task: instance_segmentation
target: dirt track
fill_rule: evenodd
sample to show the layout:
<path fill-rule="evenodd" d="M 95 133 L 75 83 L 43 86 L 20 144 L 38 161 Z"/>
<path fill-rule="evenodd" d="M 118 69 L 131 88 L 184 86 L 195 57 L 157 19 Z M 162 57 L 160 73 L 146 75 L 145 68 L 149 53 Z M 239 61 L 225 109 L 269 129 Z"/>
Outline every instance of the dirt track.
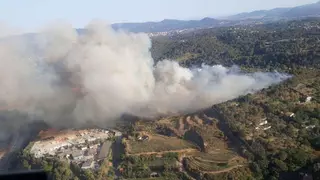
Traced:
<path fill-rule="evenodd" d="M 213 171 L 203 171 L 204 173 L 213 174 L 218 174 L 231 171 L 232 170 L 238 168 L 243 167 L 243 165 L 235 165 L 237 166 L 233 166 L 222 170 L 216 171 L 211 172 Z"/>
<path fill-rule="evenodd" d="M 180 118 L 178 124 L 179 122 L 178 133 L 180 134 L 178 134 L 181 138 L 185 132 L 185 130 L 184 117 L 182 117 Z"/>
<path fill-rule="evenodd" d="M 175 153 L 185 153 L 198 152 L 198 150 L 197 149 L 193 149 L 189 148 L 191 149 L 174 150 L 169 151 L 153 152 L 146 152 L 142 153 L 130 154 L 128 153 L 127 155 L 135 156 L 144 155 L 151 155 L 155 154 L 159 155 L 172 152 Z"/>

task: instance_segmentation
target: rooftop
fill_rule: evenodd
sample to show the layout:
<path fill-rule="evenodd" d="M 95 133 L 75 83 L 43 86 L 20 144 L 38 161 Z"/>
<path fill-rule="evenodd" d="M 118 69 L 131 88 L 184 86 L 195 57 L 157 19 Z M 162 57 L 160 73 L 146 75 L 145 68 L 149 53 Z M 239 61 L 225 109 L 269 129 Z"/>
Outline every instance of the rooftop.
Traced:
<path fill-rule="evenodd" d="M 85 162 L 84 162 L 82 166 L 90 166 L 92 164 L 93 160 L 89 160 Z"/>
<path fill-rule="evenodd" d="M 83 152 L 81 151 L 76 151 L 72 153 L 73 158 L 74 157 L 78 157 L 83 155 Z"/>
<path fill-rule="evenodd" d="M 81 168 L 86 169 L 92 167 L 93 163 L 93 161 L 91 160 L 87 160 L 89 161 L 84 162 Z"/>

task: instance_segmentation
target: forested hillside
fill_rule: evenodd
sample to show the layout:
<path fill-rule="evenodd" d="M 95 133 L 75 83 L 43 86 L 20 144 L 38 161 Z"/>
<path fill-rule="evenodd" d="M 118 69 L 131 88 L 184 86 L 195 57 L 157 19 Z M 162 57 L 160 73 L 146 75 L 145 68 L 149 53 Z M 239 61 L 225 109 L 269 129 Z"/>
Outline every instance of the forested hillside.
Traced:
<path fill-rule="evenodd" d="M 300 21 L 282 22 L 263 25 L 222 28 L 217 28 L 198 31 L 173 37 L 158 37 L 153 39 L 152 53 L 155 60 L 159 60 L 167 58 L 179 60 L 183 65 L 197 65 L 204 63 L 211 65 L 216 64 L 221 64 L 229 66 L 236 65 L 252 68 L 259 68 L 268 70 L 277 69 L 281 69 L 287 71 L 294 68 L 307 67 L 319 68 L 320 60 L 320 19 L 309 19 Z"/>
<path fill-rule="evenodd" d="M 320 179 L 320 102 L 320 19 L 303 20 L 286 22 L 281 22 L 263 25 L 207 29 L 172 37 L 158 37 L 153 39 L 152 55 L 156 61 L 163 59 L 170 59 L 178 61 L 185 66 L 198 66 L 203 63 L 211 65 L 220 64 L 227 66 L 237 65 L 248 71 L 275 71 L 286 72 L 294 76 L 291 79 L 279 85 L 265 89 L 255 94 L 250 94 L 215 106 L 236 137 L 244 144 L 243 152 L 250 163 L 250 167 L 256 179 L 300 179 L 304 176 L 313 176 L 313 179 Z"/>

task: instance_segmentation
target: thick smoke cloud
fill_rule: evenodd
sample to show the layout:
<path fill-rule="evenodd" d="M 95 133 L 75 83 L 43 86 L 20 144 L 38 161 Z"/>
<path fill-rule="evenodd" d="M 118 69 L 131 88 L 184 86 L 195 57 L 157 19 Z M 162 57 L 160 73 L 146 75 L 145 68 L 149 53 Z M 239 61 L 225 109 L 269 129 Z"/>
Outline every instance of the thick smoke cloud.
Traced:
<path fill-rule="evenodd" d="M 0 42 L 0 106 L 2 110 L 13 109 L 26 113 L 31 117 L 43 119 L 52 124 L 59 123 L 66 124 L 75 122 L 80 124 L 88 121 L 93 122 L 107 124 L 125 113 L 129 113 L 137 116 L 152 117 L 194 111 L 256 91 L 282 81 L 289 76 L 277 73 L 257 73 L 245 74 L 235 67 L 227 68 L 219 65 L 215 66 L 208 66 L 204 65 L 200 68 L 185 68 L 173 61 L 165 60 L 154 64 L 150 51 L 151 42 L 147 35 L 114 31 L 103 23 L 95 22 L 88 25 L 85 32 L 79 34 L 69 25 L 55 25 L 45 29 L 38 33 L 33 35 L 32 41 L 28 38 L 19 38 L 12 41 L 5 40 Z"/>

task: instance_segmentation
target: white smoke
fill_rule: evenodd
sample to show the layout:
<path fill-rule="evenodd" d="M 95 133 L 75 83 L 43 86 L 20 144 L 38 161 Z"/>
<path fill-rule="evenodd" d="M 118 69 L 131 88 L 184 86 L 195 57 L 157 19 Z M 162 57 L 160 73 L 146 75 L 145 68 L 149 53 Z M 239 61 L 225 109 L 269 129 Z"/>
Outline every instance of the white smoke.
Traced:
<path fill-rule="evenodd" d="M 54 123 L 61 121 L 66 124 L 71 119 L 81 123 L 88 121 L 107 123 L 125 113 L 146 117 L 175 113 L 181 113 L 194 111 L 256 91 L 282 81 L 289 77 L 283 74 L 275 73 L 253 73 L 249 74 L 243 73 L 235 67 L 227 68 L 219 65 L 215 66 L 202 65 L 202 67 L 190 69 L 182 67 L 176 62 L 167 60 L 161 61 L 154 65 L 150 52 L 151 42 L 147 34 L 137 34 L 115 31 L 103 23 L 91 23 L 86 28 L 85 33 L 79 34 L 70 25 L 56 26 L 47 28 L 34 37 L 32 43 L 23 40 L 12 43 L 7 41 L 0 42 L 0 103 L 5 107 L 11 107 L 22 112 L 27 112 L 31 115 L 39 116 L 49 122 Z M 78 91 L 84 92 L 81 97 L 74 92 L 74 87 L 78 87 Z"/>
<path fill-rule="evenodd" d="M 19 35 L 24 32 L 23 30 L 15 27 L 11 26 L 8 24 L 4 22 L 3 23 L 0 19 L 0 38 L 6 38 L 4 37 Z"/>

